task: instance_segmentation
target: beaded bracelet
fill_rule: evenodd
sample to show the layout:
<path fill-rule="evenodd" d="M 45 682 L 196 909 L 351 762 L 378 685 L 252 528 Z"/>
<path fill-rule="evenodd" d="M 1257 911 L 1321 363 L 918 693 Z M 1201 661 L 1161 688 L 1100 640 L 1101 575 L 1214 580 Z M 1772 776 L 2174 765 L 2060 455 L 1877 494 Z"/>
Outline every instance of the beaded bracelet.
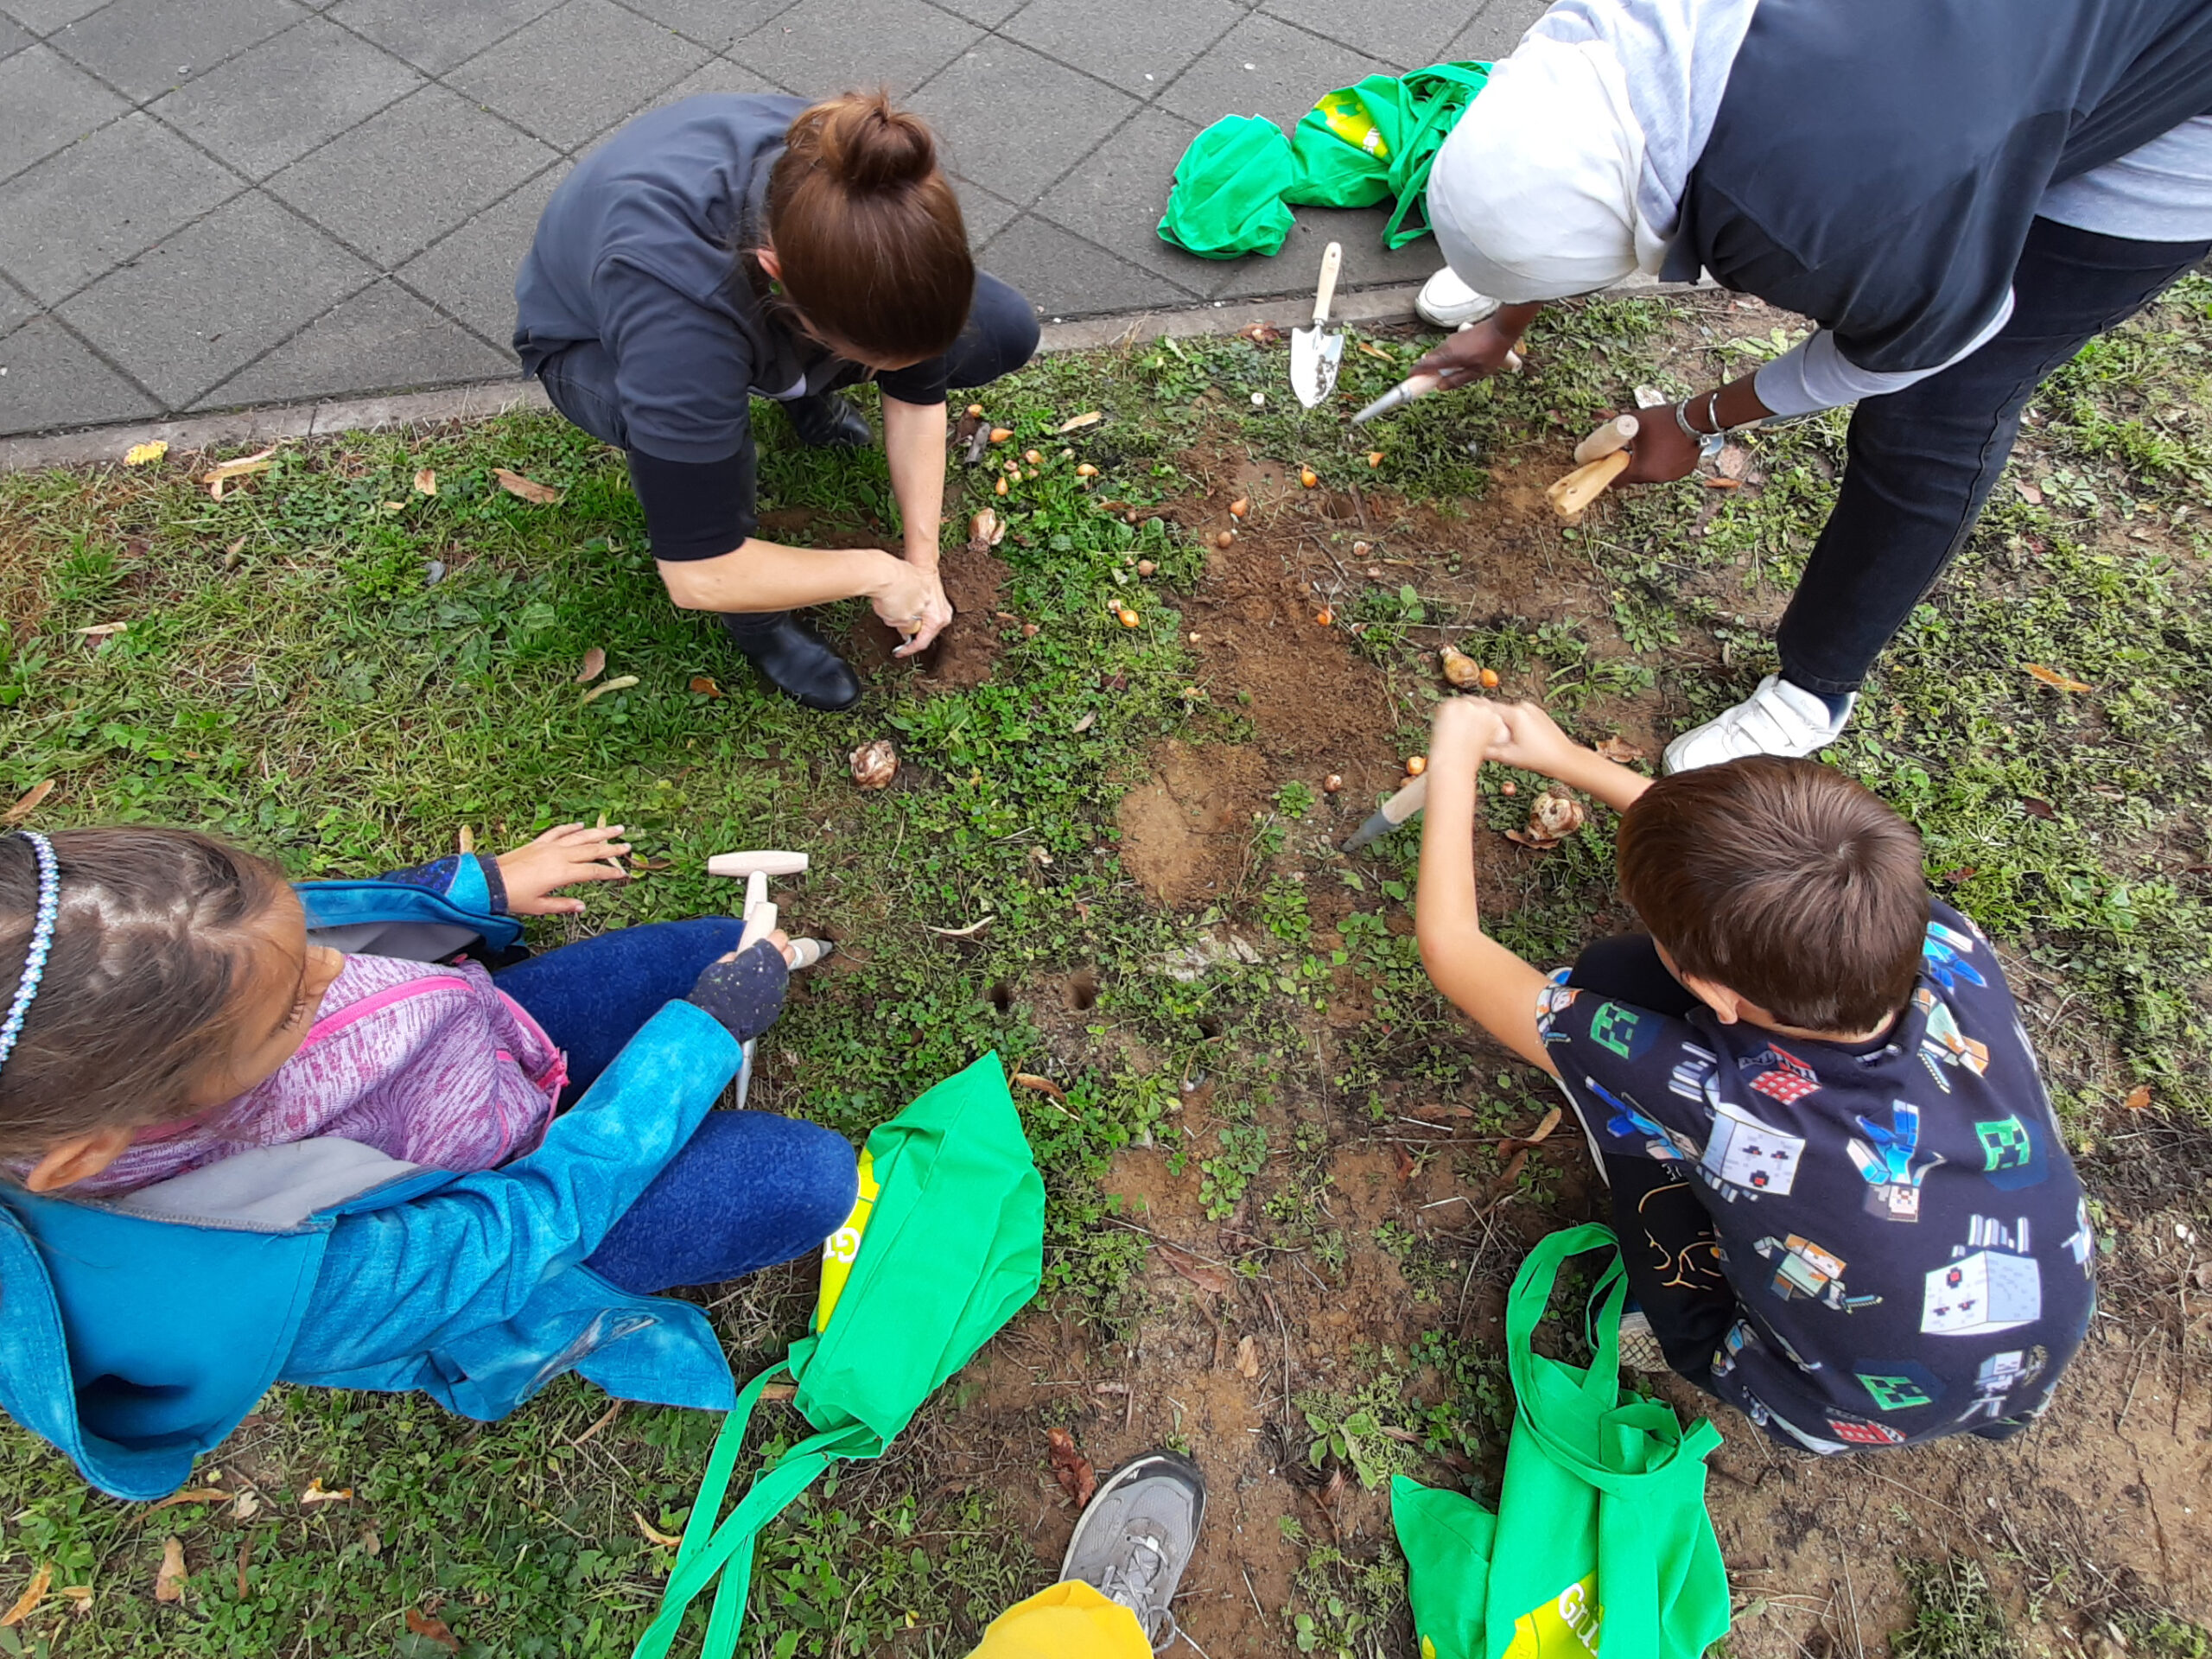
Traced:
<path fill-rule="evenodd" d="M 22 976 L 4 1020 L 0 1021 L 0 1066 L 3 1066 L 19 1038 L 28 1009 L 39 989 L 52 944 L 58 914 L 59 897 L 58 864 L 49 839 L 37 831 L 22 830 L 16 832 L 31 845 L 39 869 L 38 897 L 32 935 Z"/>

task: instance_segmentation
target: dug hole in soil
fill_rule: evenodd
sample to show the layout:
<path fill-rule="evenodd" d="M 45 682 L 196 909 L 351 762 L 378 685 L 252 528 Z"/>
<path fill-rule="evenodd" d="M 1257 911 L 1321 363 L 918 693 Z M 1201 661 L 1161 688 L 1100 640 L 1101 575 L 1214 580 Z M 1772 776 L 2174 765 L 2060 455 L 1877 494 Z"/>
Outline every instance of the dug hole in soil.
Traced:
<path fill-rule="evenodd" d="M 1317 1544 L 1360 1560 L 1392 1548 L 1386 1489 L 1368 1491 L 1333 1459 L 1309 1461 L 1312 1433 L 1291 1398 L 1313 1388 L 1348 1392 L 1433 1326 L 1495 1351 L 1504 1291 L 1529 1246 L 1556 1227 L 1604 1214 L 1573 1119 L 1528 1154 L 1548 1165 L 1548 1209 L 1515 1194 L 1496 1142 L 1437 1105 L 1435 1087 L 1395 1084 L 1390 1121 L 1378 1128 L 1358 1103 L 1312 1096 L 1287 1079 L 1256 1114 L 1276 1152 L 1225 1221 L 1204 1217 L 1197 1161 L 1171 1175 L 1164 1148 L 1123 1152 L 1107 1184 L 1152 1245 L 1140 1282 L 1146 1308 L 1116 1340 L 1034 1309 L 984 1351 L 928 1436 L 944 1490 L 988 1488 L 1046 1570 L 1056 1569 L 1077 1512 L 1047 1458 L 1047 1427 L 1065 1427 L 1098 1474 L 1169 1440 L 1187 1446 L 1208 1474 L 1211 1506 L 1177 1614 L 1208 1659 L 1291 1653 L 1294 1575 Z M 2007 1606 L 2024 1654 L 2098 1652 L 2114 1617 L 2156 1606 L 2208 1618 L 2207 1480 L 2212 1391 L 2183 1364 L 2189 1274 L 2155 1193 L 2104 1193 L 2142 1260 L 2106 1277 L 2106 1307 L 2047 1421 L 2004 1446 L 1965 1438 L 1902 1454 L 1825 1460 L 1776 1446 L 1738 1414 L 1669 1377 L 1656 1386 L 1687 1416 L 1711 1414 L 1726 1439 L 1710 1460 L 1709 1500 L 1737 1598 L 1737 1659 L 1878 1654 L 1911 1617 L 1899 1562 L 1978 1560 Z M 1257 868 L 1254 823 L 1284 783 L 1344 779 L 1313 816 L 1338 841 L 1403 774 L 1396 741 L 1427 718 L 1357 652 L 1344 620 L 1362 584 L 1411 582 L 1469 621 L 1571 622 L 1600 656 L 1624 653 L 1601 583 L 1550 518 L 1541 489 L 1571 464 L 1557 444 L 1501 464 L 1484 498 L 1452 518 L 1379 493 L 1306 490 L 1284 465 L 1218 452 L 1180 458 L 1205 491 L 1166 510 L 1207 542 L 1234 528 L 1181 607 L 1209 699 L 1249 716 L 1247 742 L 1165 741 L 1118 811 L 1122 865 L 1160 905 L 1186 912 L 1249 893 L 1271 875 L 1308 866 L 1314 950 L 1325 955 L 1351 899 L 1324 864 L 1288 852 Z M 1323 1208 L 1348 1245 L 1346 1267 L 1325 1278 L 1297 1252 L 1267 1248 L 1262 1205 L 1295 1178 L 1285 1149 L 1301 1124 L 1325 1131 Z M 1649 754 L 1681 721 L 1664 671 L 1650 696 L 1586 709 L 1577 722 L 1586 737 L 1611 730 Z M 1484 834 L 1479 853 L 1485 907 L 1509 908 L 1546 857 Z M 1305 1024 L 1325 1077 L 1341 1034 L 1366 1016 L 1364 998 L 1340 969 L 1340 994 Z M 1058 1060 L 1096 1060 L 1095 1013 L 1052 1018 L 1047 995 L 1025 991 Z M 1385 1221 L 1412 1231 L 1441 1276 L 1422 1301 L 1375 1234 Z M 1420 1477 L 1493 1498 L 1503 1444 L 1481 1467 L 1423 1465 Z M 1212 1147 L 1210 1087 L 1186 1091 L 1181 1121 L 1201 1152 Z M 1415 1644 L 1403 1615 L 1375 1650 L 1409 1657 Z M 2207 1168 L 2212 1140 L 2176 1127 L 2191 1142 L 2179 1168 Z M 1713 653 L 1685 645 L 1684 670 L 1718 666 Z M 1478 1077 L 1497 1055 L 1469 1031 Z M 1751 601 L 1770 623 L 1786 594 Z M 1437 1398 L 1436 1378 L 1413 1384 L 1420 1403 Z M 1450 634 L 1433 627 L 1412 636 L 1432 648 Z M 1393 931 L 1411 929 L 1403 906 L 1389 906 Z M 1509 677 L 1497 696 L 1534 695 Z M 989 561 L 966 581 L 997 582 Z"/>

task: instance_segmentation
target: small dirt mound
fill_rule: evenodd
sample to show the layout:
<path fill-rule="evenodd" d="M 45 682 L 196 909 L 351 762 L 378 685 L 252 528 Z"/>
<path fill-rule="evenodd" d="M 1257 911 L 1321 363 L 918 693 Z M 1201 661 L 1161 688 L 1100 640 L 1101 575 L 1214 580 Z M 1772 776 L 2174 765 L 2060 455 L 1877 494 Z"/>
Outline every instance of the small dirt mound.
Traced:
<path fill-rule="evenodd" d="M 1267 768 L 1258 751 L 1245 746 L 1197 746 L 1169 740 L 1151 754 L 1153 778 L 1124 796 L 1117 810 L 1122 863 L 1149 896 L 1178 909 L 1218 897 L 1235 887 L 1243 870 L 1254 818 L 1268 791 Z"/>
<path fill-rule="evenodd" d="M 947 596 L 956 613 L 953 620 L 931 647 L 914 658 L 915 690 L 966 690 L 987 682 L 1003 648 L 1001 632 L 1006 626 L 995 613 L 1002 607 L 1001 590 L 1011 575 L 1007 566 L 991 554 L 971 546 L 946 554 L 940 569 Z M 902 638 L 870 611 L 864 613 L 849 636 L 848 644 L 855 665 L 871 672 L 904 663 L 893 656 Z"/>

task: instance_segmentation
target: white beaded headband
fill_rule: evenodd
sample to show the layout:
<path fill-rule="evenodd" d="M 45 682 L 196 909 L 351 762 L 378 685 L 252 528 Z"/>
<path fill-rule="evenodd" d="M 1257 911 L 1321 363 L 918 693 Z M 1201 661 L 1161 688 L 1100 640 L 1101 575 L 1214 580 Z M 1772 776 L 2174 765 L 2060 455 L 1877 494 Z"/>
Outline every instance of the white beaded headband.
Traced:
<path fill-rule="evenodd" d="M 39 868 L 39 887 L 34 928 L 22 976 L 3 1020 L 0 1020 L 0 1066 L 3 1066 L 19 1039 L 28 1009 L 39 988 L 52 944 L 58 914 L 59 895 L 58 864 L 50 842 L 45 835 L 30 830 L 16 832 L 31 845 Z"/>

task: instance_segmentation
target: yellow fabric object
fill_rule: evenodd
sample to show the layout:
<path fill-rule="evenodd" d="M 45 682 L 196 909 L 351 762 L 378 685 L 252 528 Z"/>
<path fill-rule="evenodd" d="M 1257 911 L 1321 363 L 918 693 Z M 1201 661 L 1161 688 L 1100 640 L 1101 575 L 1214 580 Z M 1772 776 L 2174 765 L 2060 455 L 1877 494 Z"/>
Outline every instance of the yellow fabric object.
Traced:
<path fill-rule="evenodd" d="M 1152 1659 L 1152 1649 L 1135 1614 L 1128 1608 L 1108 1599 L 1089 1583 L 1066 1580 L 1004 1611 L 988 1629 L 970 1659 Z"/>
<path fill-rule="evenodd" d="M 863 1147 L 858 1157 L 858 1189 L 855 1205 L 844 1224 L 824 1242 L 814 1328 L 817 1334 L 827 1330 L 831 1316 L 847 1283 L 880 1188 L 874 1173 L 871 1154 Z"/>

